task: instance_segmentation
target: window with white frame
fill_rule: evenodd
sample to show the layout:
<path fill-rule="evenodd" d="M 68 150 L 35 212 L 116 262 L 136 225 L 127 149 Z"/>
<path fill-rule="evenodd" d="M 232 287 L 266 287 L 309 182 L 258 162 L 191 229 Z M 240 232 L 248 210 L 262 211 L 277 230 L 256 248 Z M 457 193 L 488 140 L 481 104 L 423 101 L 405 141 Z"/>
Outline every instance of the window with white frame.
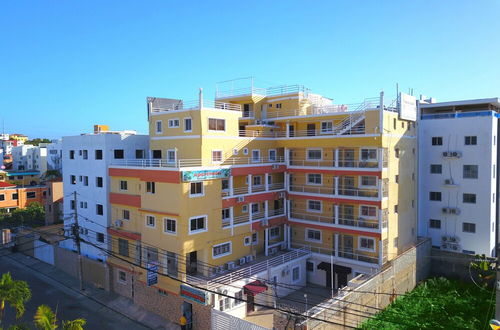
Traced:
<path fill-rule="evenodd" d="M 307 160 L 321 160 L 322 158 L 322 150 L 320 149 L 308 149 L 307 152 Z"/>
<path fill-rule="evenodd" d="M 155 227 L 155 216 L 149 215 L 147 215 L 146 218 L 146 226 L 151 227 Z"/>
<path fill-rule="evenodd" d="M 252 162 L 259 162 L 261 161 L 260 156 L 260 150 L 256 149 L 258 150 L 252 150 Z"/>
<path fill-rule="evenodd" d="M 122 218 L 125 220 L 130 220 L 130 211 L 128 210 L 122 210 Z"/>
<path fill-rule="evenodd" d="M 157 120 L 155 123 L 155 127 L 156 131 L 157 134 L 162 133 L 162 122 L 161 120 Z"/>
<path fill-rule="evenodd" d="M 306 235 L 305 239 L 308 241 L 321 242 L 322 238 L 321 237 L 321 232 L 320 230 L 310 229 L 306 229 Z"/>
<path fill-rule="evenodd" d="M 375 241 L 373 238 L 363 237 L 359 237 L 358 245 L 360 250 L 371 251 L 375 251 Z"/>
<path fill-rule="evenodd" d="M 248 148 L 244 148 L 243 150 L 243 154 L 246 155 L 248 155 Z"/>
<path fill-rule="evenodd" d="M 231 246 L 232 246 L 231 242 L 227 242 L 221 244 L 215 245 L 212 247 L 213 253 L 213 258 L 217 258 L 229 255 L 231 254 Z"/>
<path fill-rule="evenodd" d="M 257 245 L 258 243 L 258 232 L 254 232 L 256 233 L 252 233 L 252 245 Z"/>
<path fill-rule="evenodd" d="M 227 179 L 222 179 L 221 182 L 221 189 L 224 191 L 229 190 L 229 180 Z"/>
<path fill-rule="evenodd" d="M 230 209 L 228 208 L 224 208 L 226 209 L 222 209 L 222 220 L 225 220 L 230 219 Z"/>
<path fill-rule="evenodd" d="M 321 185 L 322 183 L 322 174 L 312 173 L 311 174 L 307 174 L 307 183 L 313 185 Z"/>
<path fill-rule="evenodd" d="M 333 132 L 333 122 L 331 121 L 324 121 L 322 122 L 321 123 L 321 133 L 324 134 Z"/>
<path fill-rule="evenodd" d="M 164 218 L 164 232 L 167 233 L 172 234 L 176 234 L 176 220 L 174 219 Z"/>
<path fill-rule="evenodd" d="M 128 190 L 128 186 L 127 181 L 123 180 L 120 180 L 120 190 Z"/>
<path fill-rule="evenodd" d="M 235 296 L 236 299 L 234 299 L 234 304 L 235 306 L 238 305 L 242 304 L 244 302 L 243 299 L 243 290 L 239 290 L 241 291 L 236 292 L 234 296 Z"/>
<path fill-rule="evenodd" d="M 361 176 L 361 186 L 376 186 L 377 184 L 377 177 L 375 176 Z"/>
<path fill-rule="evenodd" d="M 280 235 L 280 227 L 278 226 L 274 227 L 273 227 L 269 229 L 269 234 L 270 238 L 278 238 Z"/>
<path fill-rule="evenodd" d="M 299 281 L 300 279 L 300 266 L 298 266 L 293 268 L 292 269 L 292 281 L 295 282 Z"/>
<path fill-rule="evenodd" d="M 237 148 L 234 148 L 233 151 L 233 155 L 236 156 L 237 156 L 239 152 Z"/>
<path fill-rule="evenodd" d="M 219 310 L 222 311 L 227 310 L 231 308 L 230 302 L 230 298 L 222 296 L 221 295 L 221 299 L 219 301 Z"/>
<path fill-rule="evenodd" d="M 192 118 L 184 118 L 184 132 L 192 132 Z"/>
<path fill-rule="evenodd" d="M 171 128 L 178 128 L 180 125 L 180 120 L 177 118 L 173 118 L 175 119 L 169 119 L 168 122 L 168 127 Z"/>
<path fill-rule="evenodd" d="M 126 273 L 123 271 L 119 270 L 118 273 L 118 282 L 121 283 L 126 283 L 127 281 L 126 277 Z"/>
<path fill-rule="evenodd" d="M 222 151 L 220 150 L 213 150 L 212 153 L 212 162 L 214 163 L 218 163 L 222 162 Z"/>
<path fill-rule="evenodd" d="M 249 246 L 251 243 L 251 236 L 248 236 L 244 237 L 244 246 Z"/>
<path fill-rule="evenodd" d="M 198 217 L 194 217 L 190 218 L 189 223 L 189 232 L 192 233 L 202 232 L 207 230 L 206 221 L 206 216 L 196 216 Z"/>
<path fill-rule="evenodd" d="M 377 207 L 373 206 L 365 205 L 361 205 L 360 208 L 360 213 L 362 217 L 368 217 L 375 218 L 377 215 Z"/>
<path fill-rule="evenodd" d="M 175 163 L 176 161 L 176 150 L 174 149 L 170 149 L 168 150 L 167 151 L 167 163 Z"/>
<path fill-rule="evenodd" d="M 375 149 L 363 149 L 365 148 L 361 149 L 361 160 L 366 161 L 373 161 L 377 159 L 377 150 Z"/>
<path fill-rule="evenodd" d="M 253 181 L 253 185 L 255 186 L 259 186 L 262 185 L 262 176 L 254 176 L 252 177 Z"/>
<path fill-rule="evenodd" d="M 269 161 L 276 161 L 277 159 L 277 154 L 276 149 L 270 149 L 268 152 L 269 157 Z"/>
<path fill-rule="evenodd" d="M 252 203 L 251 206 L 252 214 L 258 213 L 259 211 L 259 203 Z"/>
<path fill-rule="evenodd" d="M 322 210 L 322 202 L 317 200 L 308 200 L 307 203 L 307 210 L 311 212 L 321 212 Z"/>
<path fill-rule="evenodd" d="M 244 205 L 242 207 L 242 213 L 248 213 L 248 204 Z"/>
<path fill-rule="evenodd" d="M 191 182 L 190 185 L 190 197 L 204 196 L 203 195 L 203 182 L 201 181 L 199 182 Z"/>
<path fill-rule="evenodd" d="M 225 131 L 225 119 L 209 118 L 209 128 L 207 128 L 211 131 Z"/>
<path fill-rule="evenodd" d="M 146 192 L 148 193 L 155 194 L 155 182 L 146 182 Z"/>

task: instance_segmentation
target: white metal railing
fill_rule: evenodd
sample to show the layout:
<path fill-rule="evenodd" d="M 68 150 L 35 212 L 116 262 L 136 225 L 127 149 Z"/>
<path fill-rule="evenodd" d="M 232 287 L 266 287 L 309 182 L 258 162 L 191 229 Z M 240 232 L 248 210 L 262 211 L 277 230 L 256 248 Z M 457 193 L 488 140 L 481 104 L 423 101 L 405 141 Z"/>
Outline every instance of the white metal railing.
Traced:
<path fill-rule="evenodd" d="M 171 111 L 182 110 L 194 110 L 200 108 L 200 99 L 195 100 L 181 101 L 160 106 L 154 106 L 151 108 L 151 112 L 154 113 Z M 240 104 L 228 103 L 212 100 L 203 100 L 203 108 L 207 108 L 216 109 L 226 110 L 241 111 L 242 107 Z"/>
<path fill-rule="evenodd" d="M 348 196 L 362 197 L 373 198 L 378 198 L 378 188 L 362 188 L 346 186 L 338 186 L 338 188 L 337 195 Z"/>
<path fill-rule="evenodd" d="M 335 194 L 335 189 L 332 185 L 332 187 L 319 186 L 311 185 L 299 185 L 294 184 L 290 185 L 289 190 L 295 192 L 311 193 L 320 194 L 331 195 Z"/>
<path fill-rule="evenodd" d="M 283 215 L 285 215 L 285 211 L 284 208 L 280 208 L 278 209 L 273 209 L 268 211 L 268 217 L 278 216 Z"/>
<path fill-rule="evenodd" d="M 233 217 L 233 224 L 235 225 L 249 222 L 250 220 L 249 214 L 244 214 L 242 215 Z"/>
<path fill-rule="evenodd" d="M 157 159 L 119 159 L 112 161 L 111 165 L 137 167 L 162 167 L 179 168 L 186 167 L 209 166 L 239 165 L 284 163 L 284 157 L 280 156 L 271 158 L 267 157 L 261 157 L 257 158 L 249 157 L 231 157 L 219 162 L 212 162 L 208 159 L 204 163 L 202 159 L 179 159 L 175 160 Z"/>
<path fill-rule="evenodd" d="M 282 182 L 278 182 L 280 183 L 273 183 L 268 185 L 268 189 L 271 190 L 277 190 L 284 189 L 284 183 Z"/>
<path fill-rule="evenodd" d="M 316 253 L 330 255 L 328 256 L 334 255 L 335 258 L 341 258 L 353 260 L 374 264 L 378 264 L 379 257 L 371 256 L 362 251 L 360 251 L 353 249 L 348 249 L 340 247 L 336 251 L 334 247 L 330 248 L 319 247 L 313 246 L 308 242 L 292 241 L 292 247 L 295 248 L 307 247 L 311 252 Z"/>
<path fill-rule="evenodd" d="M 233 195 L 237 195 L 246 194 L 248 193 L 248 187 L 246 186 L 242 186 L 244 187 L 237 187 L 233 188 Z"/>
<path fill-rule="evenodd" d="M 252 221 L 259 220 L 265 218 L 265 212 L 263 211 L 258 211 L 260 212 L 255 212 L 251 214 Z"/>
<path fill-rule="evenodd" d="M 380 162 L 376 160 L 360 160 L 362 161 L 354 160 L 348 160 L 342 159 L 338 160 L 328 159 L 317 160 L 303 159 L 297 159 L 293 158 L 289 160 L 289 166 L 305 166 L 326 167 L 349 168 L 380 168 Z"/>
<path fill-rule="evenodd" d="M 311 221 L 352 227 L 361 228 L 379 229 L 379 223 L 378 219 L 367 219 L 360 217 L 356 219 L 352 218 L 347 218 L 340 215 L 337 220 L 334 215 L 328 216 L 318 215 L 311 213 L 306 210 L 302 209 L 292 209 L 290 212 L 290 218 L 293 219 Z"/>
<path fill-rule="evenodd" d="M 272 96 L 281 95 L 302 92 L 307 94 L 310 90 L 301 85 L 282 85 L 278 86 L 266 88 L 259 88 L 251 86 L 240 88 L 232 89 L 224 91 L 216 91 L 216 98 L 224 98 L 238 96 L 255 94 L 265 96 Z"/>
<path fill-rule="evenodd" d="M 370 188 L 362 188 L 347 186 L 339 186 L 335 190 L 335 186 L 327 187 L 323 186 L 305 185 L 294 185 L 290 185 L 289 190 L 291 192 L 298 192 L 319 194 L 326 195 L 335 195 L 350 196 L 374 198 L 378 197 L 378 187 Z"/>
<path fill-rule="evenodd" d="M 253 118 L 254 116 L 254 111 L 248 110 L 250 111 L 247 111 L 243 110 L 242 114 L 242 118 Z"/>
<path fill-rule="evenodd" d="M 263 184 L 259 185 L 252 185 L 252 193 L 255 192 L 260 192 L 265 191 L 265 185 L 261 185 Z"/>

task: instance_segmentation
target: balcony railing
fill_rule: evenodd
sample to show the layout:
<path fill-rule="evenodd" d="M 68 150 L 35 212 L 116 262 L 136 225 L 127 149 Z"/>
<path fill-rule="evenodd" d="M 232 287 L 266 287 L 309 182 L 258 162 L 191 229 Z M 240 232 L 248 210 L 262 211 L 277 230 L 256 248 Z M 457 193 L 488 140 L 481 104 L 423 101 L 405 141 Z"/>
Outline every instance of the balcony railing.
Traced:
<path fill-rule="evenodd" d="M 233 223 L 234 225 L 246 223 L 250 221 L 250 219 L 249 214 L 242 214 L 244 215 L 236 216 L 233 219 Z"/>
<path fill-rule="evenodd" d="M 376 219 L 367 219 L 360 217 L 356 219 L 347 218 L 340 215 L 337 220 L 334 215 L 331 216 L 317 215 L 306 210 L 302 209 L 292 209 L 290 213 L 290 218 L 293 219 L 311 221 L 324 223 L 329 224 L 334 224 L 351 227 L 362 228 L 379 229 L 379 221 Z"/>
<path fill-rule="evenodd" d="M 261 157 L 257 158 L 253 157 L 231 157 L 219 162 L 220 161 L 214 162 L 209 159 L 204 161 L 201 159 L 179 159 L 175 160 L 157 159 L 118 159 L 113 161 L 110 165 L 133 167 L 155 167 L 178 168 L 187 167 L 210 166 L 220 167 L 226 165 L 240 165 L 263 164 L 269 164 L 284 163 L 284 157 Z"/>
<path fill-rule="evenodd" d="M 268 217 L 278 216 L 283 215 L 285 215 L 285 211 L 284 208 L 280 208 L 278 209 L 273 209 L 268 211 Z"/>
<path fill-rule="evenodd" d="M 299 137 L 304 137 L 327 136 L 365 134 L 365 126 L 357 126 L 344 131 L 343 129 L 333 130 L 298 130 L 289 132 L 289 136 L 294 138 Z M 278 131 L 269 131 L 247 130 L 239 130 L 239 137 L 251 137 L 256 138 L 260 137 L 273 138 L 287 138 L 286 131 L 276 130 Z"/>
<path fill-rule="evenodd" d="M 259 88 L 251 86 L 241 88 L 231 89 L 223 91 L 216 91 L 216 98 L 224 98 L 240 96 L 249 95 L 253 95 L 272 96 L 288 94 L 301 92 L 306 93 L 310 90 L 301 85 L 283 85 L 281 86 L 272 87 L 266 88 Z"/>
<path fill-rule="evenodd" d="M 300 185 L 290 185 L 289 191 L 293 192 L 310 193 L 332 196 L 349 196 L 369 198 L 378 198 L 378 188 L 362 188 L 347 186 L 338 186 L 336 190 L 334 186 L 327 187 L 329 186 Z"/>
<path fill-rule="evenodd" d="M 151 108 L 151 112 L 154 113 L 174 111 L 181 110 L 195 110 L 200 109 L 200 99 L 195 99 L 197 100 L 193 100 L 174 102 L 160 106 L 154 106 Z M 203 108 L 216 109 L 226 110 L 241 111 L 242 107 L 240 104 L 228 103 L 212 100 L 203 100 Z"/>
<path fill-rule="evenodd" d="M 334 195 L 335 193 L 335 189 L 332 185 L 332 187 L 328 187 L 311 185 L 297 185 L 293 184 L 295 185 L 290 185 L 290 186 L 289 190 L 294 192 L 309 193 L 319 194 L 330 195 Z"/>
<path fill-rule="evenodd" d="M 327 167 L 350 168 L 379 168 L 380 163 L 376 160 L 363 160 L 359 161 L 351 160 L 340 160 L 336 161 L 332 159 L 324 160 L 299 159 L 298 159 L 289 159 L 290 166 L 304 166 L 311 167 L 309 166 L 320 167 Z"/>
<path fill-rule="evenodd" d="M 292 242 L 292 247 L 295 248 L 306 247 L 313 253 L 317 253 L 332 256 L 337 259 L 346 259 L 359 261 L 372 264 L 378 264 L 379 258 L 368 255 L 364 252 L 346 248 L 339 247 L 337 252 L 334 247 L 330 248 L 312 246 L 311 243 L 305 242 L 299 242 L 295 241 L 297 242 Z"/>
<path fill-rule="evenodd" d="M 268 185 L 268 189 L 271 190 L 277 190 L 284 189 L 284 184 L 283 182 L 279 182 L 277 183 L 273 183 Z"/>

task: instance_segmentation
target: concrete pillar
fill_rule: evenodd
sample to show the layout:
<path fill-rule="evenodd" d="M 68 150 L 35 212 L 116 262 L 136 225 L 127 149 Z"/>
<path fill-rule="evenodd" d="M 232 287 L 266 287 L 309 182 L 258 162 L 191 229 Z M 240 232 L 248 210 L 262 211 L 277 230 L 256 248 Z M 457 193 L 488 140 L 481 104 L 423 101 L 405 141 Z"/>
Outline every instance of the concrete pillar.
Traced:
<path fill-rule="evenodd" d="M 252 208 L 253 203 L 248 204 L 249 206 L 249 221 L 252 222 L 253 220 L 253 206 Z"/>
<path fill-rule="evenodd" d="M 269 201 L 267 200 L 265 200 L 264 207 L 264 217 L 267 218 L 268 218 L 269 212 Z"/>
<path fill-rule="evenodd" d="M 285 159 L 285 163 L 288 167 L 290 165 L 289 162 L 289 149 L 285 147 L 284 152 Z"/>
<path fill-rule="evenodd" d="M 339 149 L 335 149 L 334 154 L 334 165 L 335 167 L 339 167 Z"/>
<path fill-rule="evenodd" d="M 248 174 L 247 179 L 248 177 L 248 193 L 252 193 L 252 174 Z"/>
<path fill-rule="evenodd" d="M 234 194 L 234 188 L 233 184 L 234 185 L 233 177 L 231 174 L 229 177 L 229 196 L 233 196 Z"/>
<path fill-rule="evenodd" d="M 378 222 L 379 230 L 383 229 L 382 228 L 382 217 L 383 219 L 382 213 L 382 209 L 378 209 Z"/>
<path fill-rule="evenodd" d="M 339 190 L 338 192 L 339 184 L 339 177 L 337 176 L 335 177 L 334 178 L 334 195 L 339 195 Z"/>
<path fill-rule="evenodd" d="M 337 204 L 335 205 L 334 206 L 334 223 L 337 224 L 339 223 L 339 205 Z"/>
<path fill-rule="evenodd" d="M 339 253 L 339 234 L 336 233 L 334 236 L 335 242 L 334 241 L 335 251 L 335 257 L 338 257 Z"/>
<path fill-rule="evenodd" d="M 290 129 L 290 123 L 288 122 L 286 122 L 286 136 L 287 138 L 290 137 L 290 133 L 289 135 Z"/>
<path fill-rule="evenodd" d="M 268 227 L 266 228 L 265 229 L 265 256 L 268 256 L 268 252 L 269 238 L 269 227 Z"/>
<path fill-rule="evenodd" d="M 289 200 L 285 200 L 285 203 L 287 203 L 286 212 L 288 219 L 290 219 L 291 215 L 291 201 Z"/>
<path fill-rule="evenodd" d="M 231 236 L 235 235 L 234 234 L 234 211 L 233 207 L 230 207 L 230 220 Z"/>
<path fill-rule="evenodd" d="M 266 173 L 264 177 L 265 181 L 265 191 L 269 191 L 269 174 Z"/>

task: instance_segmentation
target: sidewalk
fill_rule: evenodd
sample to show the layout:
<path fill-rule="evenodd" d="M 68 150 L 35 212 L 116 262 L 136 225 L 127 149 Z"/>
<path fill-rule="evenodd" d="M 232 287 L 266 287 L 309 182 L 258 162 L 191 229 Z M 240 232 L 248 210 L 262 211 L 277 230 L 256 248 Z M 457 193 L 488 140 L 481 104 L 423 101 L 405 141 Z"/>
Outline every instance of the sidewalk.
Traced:
<path fill-rule="evenodd" d="M 82 296 L 93 301 L 100 305 L 100 307 L 116 313 L 136 324 L 137 328 L 141 328 L 141 324 L 146 329 L 163 329 L 172 330 L 181 328 L 177 325 L 172 323 L 153 313 L 148 311 L 141 307 L 134 304 L 131 299 L 117 295 L 117 294 L 100 289 L 86 283 L 84 286 L 84 292 L 80 292 L 78 280 L 55 267 L 39 260 L 25 255 L 21 253 L 15 253 L 0 259 L 4 263 L 11 263 L 26 267 L 31 270 L 31 274 L 48 283 L 69 294 Z"/>

